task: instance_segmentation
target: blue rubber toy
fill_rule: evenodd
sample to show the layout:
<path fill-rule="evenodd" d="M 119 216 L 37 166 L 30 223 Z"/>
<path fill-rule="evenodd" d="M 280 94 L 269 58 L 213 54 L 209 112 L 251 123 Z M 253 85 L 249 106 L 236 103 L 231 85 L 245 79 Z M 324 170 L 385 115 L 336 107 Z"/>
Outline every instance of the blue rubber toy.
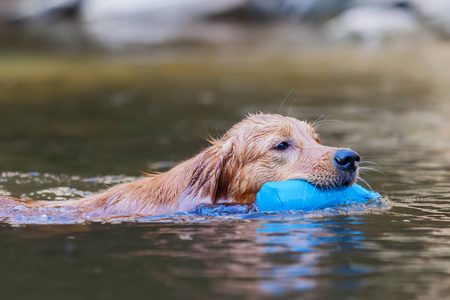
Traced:
<path fill-rule="evenodd" d="M 301 180 L 288 180 L 290 181 L 272 182 L 265 183 L 257 194 L 256 199 L 259 211 L 301 210 L 309 211 L 322 208 L 338 205 L 357 203 L 365 203 L 369 200 L 375 200 L 382 197 L 376 192 L 368 191 L 356 183 L 352 186 L 333 190 L 321 189 L 313 185 Z"/>

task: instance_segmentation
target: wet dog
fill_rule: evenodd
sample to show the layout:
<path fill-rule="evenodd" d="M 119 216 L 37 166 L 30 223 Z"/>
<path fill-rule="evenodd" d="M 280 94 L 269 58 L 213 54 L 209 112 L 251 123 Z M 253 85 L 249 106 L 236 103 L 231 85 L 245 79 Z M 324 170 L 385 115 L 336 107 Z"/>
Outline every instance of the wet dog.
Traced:
<path fill-rule="evenodd" d="M 131 215 L 136 214 L 151 215 L 164 214 L 191 210 L 200 204 L 223 203 L 251 203 L 255 201 L 256 194 L 265 182 L 281 181 L 293 179 L 304 179 L 315 185 L 326 188 L 334 188 L 353 185 L 358 177 L 358 164 L 360 157 L 353 150 L 323 146 L 313 126 L 297 119 L 274 114 L 260 114 L 250 115 L 235 125 L 220 139 L 210 141 L 211 145 L 195 156 L 164 173 L 147 174 L 145 178 L 132 182 L 119 184 L 101 193 L 80 200 L 58 201 L 25 201 L 20 204 L 32 207 L 61 207 L 66 206 L 88 210 L 102 211 L 111 214 Z M 11 199 L 1 199 L 0 204 L 13 204 L 21 200 Z"/>

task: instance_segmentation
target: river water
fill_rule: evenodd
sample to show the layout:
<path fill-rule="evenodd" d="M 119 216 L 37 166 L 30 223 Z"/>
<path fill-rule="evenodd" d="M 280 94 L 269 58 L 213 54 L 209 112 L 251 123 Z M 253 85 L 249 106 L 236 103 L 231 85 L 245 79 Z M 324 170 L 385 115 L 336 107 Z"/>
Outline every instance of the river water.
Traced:
<path fill-rule="evenodd" d="M 328 52 L 307 51 L 299 53 L 255 53 L 230 49 L 176 52 L 155 57 L 141 54 L 125 58 L 118 55 L 81 57 L 16 54 L 5 54 L 0 61 L 0 81 L 2 85 L 0 141 L 1 193 L 25 199 L 50 200 L 72 199 L 100 191 L 115 183 L 133 180 L 140 176 L 139 170 L 154 169 L 162 171 L 195 154 L 208 144 L 203 137 L 219 135 L 249 112 L 280 113 L 311 121 L 326 118 L 319 131 L 324 144 L 352 148 L 382 169 L 382 173 L 368 172 L 363 177 L 373 189 L 391 201 L 389 207 L 321 211 L 313 213 L 285 213 L 230 217 L 134 219 L 119 222 L 58 224 L 44 216 L 40 219 L 4 218 L 0 228 L 1 299 L 229 299 L 269 299 L 444 299 L 450 295 L 450 91 L 446 84 L 445 51 L 438 47 L 430 49 L 393 51 L 383 54 L 345 49 Z M 283 102 L 289 91 L 297 86 L 290 96 Z"/>

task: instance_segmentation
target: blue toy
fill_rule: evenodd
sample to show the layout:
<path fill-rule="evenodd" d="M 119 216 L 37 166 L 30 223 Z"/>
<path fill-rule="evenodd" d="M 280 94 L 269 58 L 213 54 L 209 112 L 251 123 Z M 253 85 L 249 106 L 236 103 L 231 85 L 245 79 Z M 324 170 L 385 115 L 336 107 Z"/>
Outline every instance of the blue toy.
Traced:
<path fill-rule="evenodd" d="M 356 183 L 352 186 L 333 190 L 329 189 L 322 189 L 301 180 L 288 180 L 290 181 L 272 182 L 266 182 L 256 196 L 256 199 L 259 211 L 301 210 L 308 211 L 337 205 L 357 203 L 365 203 L 369 200 L 375 200 L 382 197 L 376 192 L 368 191 Z"/>

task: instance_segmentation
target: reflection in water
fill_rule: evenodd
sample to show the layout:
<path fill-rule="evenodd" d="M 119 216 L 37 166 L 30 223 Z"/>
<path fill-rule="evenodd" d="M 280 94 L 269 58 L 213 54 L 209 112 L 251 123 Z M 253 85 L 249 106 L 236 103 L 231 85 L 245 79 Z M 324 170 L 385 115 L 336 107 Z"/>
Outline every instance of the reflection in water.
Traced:
<path fill-rule="evenodd" d="M 315 282 L 315 277 L 329 273 L 345 275 L 364 275 L 371 272 L 371 268 L 345 264 L 340 266 L 334 266 L 332 270 L 320 265 L 321 259 L 337 252 L 346 253 L 359 246 L 363 239 L 362 232 L 345 228 L 345 222 L 338 222 L 327 220 L 323 221 L 311 220 L 306 219 L 301 221 L 284 223 L 274 222 L 261 224 L 263 228 L 257 229 L 256 241 L 264 246 L 263 251 L 274 255 L 284 256 L 288 254 L 291 258 L 295 257 L 296 262 L 288 264 L 284 263 L 274 264 L 269 269 L 262 272 L 262 277 L 267 279 L 261 282 L 261 288 L 271 294 L 288 294 L 296 291 L 317 288 L 319 284 Z M 357 282 L 347 283 L 356 287 L 362 284 Z M 348 224 L 358 222 L 356 218 Z"/>

